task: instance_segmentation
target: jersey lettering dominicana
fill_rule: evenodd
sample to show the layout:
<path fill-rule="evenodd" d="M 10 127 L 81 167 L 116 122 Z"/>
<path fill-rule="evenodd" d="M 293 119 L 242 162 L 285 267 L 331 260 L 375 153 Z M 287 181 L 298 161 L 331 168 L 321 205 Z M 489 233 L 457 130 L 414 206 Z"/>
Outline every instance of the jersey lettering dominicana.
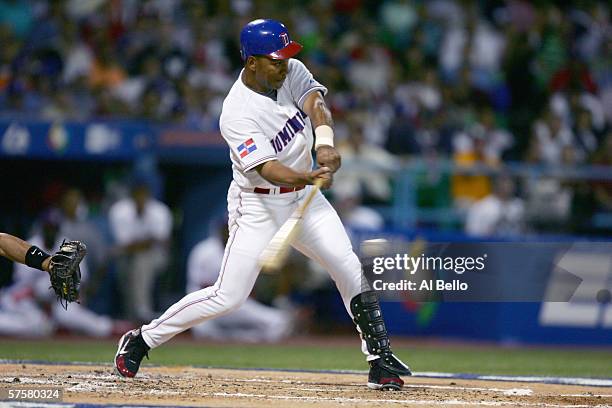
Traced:
<path fill-rule="evenodd" d="M 275 187 L 253 170 L 256 166 L 271 160 L 277 160 L 296 171 L 305 172 L 312 170 L 311 148 L 313 144 L 313 134 L 310 120 L 303 110 L 303 104 L 307 95 L 314 91 L 328 92 L 326 88 L 315 80 L 303 63 L 295 59 L 290 59 L 288 63 L 288 74 L 282 86 L 278 91 L 276 100 L 251 90 L 242 82 L 241 73 L 224 100 L 220 121 L 221 134 L 229 146 L 234 180 L 240 188 L 249 189 L 256 187 Z"/>

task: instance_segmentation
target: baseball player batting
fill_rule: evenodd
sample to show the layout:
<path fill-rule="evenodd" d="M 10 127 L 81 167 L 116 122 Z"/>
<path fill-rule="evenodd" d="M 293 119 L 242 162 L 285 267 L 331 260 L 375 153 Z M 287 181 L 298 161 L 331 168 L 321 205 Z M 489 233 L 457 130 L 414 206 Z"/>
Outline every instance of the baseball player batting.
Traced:
<path fill-rule="evenodd" d="M 301 204 L 315 183 L 326 189 L 332 184 L 332 174 L 340 168 L 340 157 L 335 149 L 331 114 L 323 98 L 327 91 L 300 61 L 292 59 L 303 47 L 291 39 L 285 26 L 276 20 L 257 19 L 244 26 L 240 33 L 241 51 L 245 66 L 225 99 L 220 119 L 221 134 L 229 146 L 234 178 L 228 190 L 229 235 L 219 276 L 213 286 L 188 294 L 155 320 L 122 336 L 114 361 L 115 372 L 124 377 L 134 377 L 145 355 L 177 334 L 199 323 L 233 311 L 247 299 L 260 271 L 258 257 L 279 229 Z M 393 354 L 376 293 L 365 286 L 360 262 L 353 250 L 340 220 L 334 209 L 320 192 L 316 192 L 301 220 L 301 229 L 292 242 L 293 247 L 321 264 L 331 275 L 362 338 L 362 349 L 370 366 L 368 388 L 398 391 L 403 385 L 400 375 L 411 375 L 410 368 Z M 314 143 L 318 167 L 314 172 L 311 150 Z"/>

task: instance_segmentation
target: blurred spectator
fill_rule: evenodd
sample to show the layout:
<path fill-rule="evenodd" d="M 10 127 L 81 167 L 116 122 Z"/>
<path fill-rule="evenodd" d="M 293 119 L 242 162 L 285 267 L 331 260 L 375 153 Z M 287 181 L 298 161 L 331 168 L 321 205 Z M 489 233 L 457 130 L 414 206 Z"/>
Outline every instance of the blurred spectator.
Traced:
<path fill-rule="evenodd" d="M 452 192 L 455 203 L 460 209 L 465 209 L 474 202 L 488 196 L 491 192 L 491 183 L 486 171 L 500 166 L 503 152 L 513 145 L 512 135 L 507 131 L 496 126 L 494 114 L 490 108 L 482 108 L 479 114 L 479 121 L 466 130 L 457 132 L 453 138 L 453 159 L 459 170 L 459 174 L 454 174 L 452 178 Z"/>
<path fill-rule="evenodd" d="M 519 32 L 527 32 L 532 28 L 536 21 L 536 12 L 534 6 L 527 1 L 523 0 L 508 0 L 505 12 L 509 23 Z"/>
<path fill-rule="evenodd" d="M 578 161 L 585 162 L 589 159 L 598 147 L 599 132 L 593 127 L 591 112 L 586 109 L 579 109 L 576 113 L 576 118 L 573 131 L 576 137 Z"/>
<path fill-rule="evenodd" d="M 536 78 L 541 88 L 547 88 L 554 74 L 564 67 L 568 60 L 568 50 L 565 45 L 568 41 L 569 30 L 570 28 L 567 22 L 563 20 L 563 16 L 561 11 L 556 5 L 550 4 L 545 4 L 538 12 L 537 26 L 535 30 L 537 46 L 533 61 Z"/>
<path fill-rule="evenodd" d="M 500 175 L 495 180 L 495 184 L 493 193 L 482 199 L 472 204 L 468 210 L 465 226 L 465 232 L 469 235 L 485 237 L 489 236 L 516 235 L 525 232 L 525 215 L 524 202 L 516 195 L 514 179 L 506 175 Z"/>
<path fill-rule="evenodd" d="M 497 30 L 492 23 L 483 18 L 474 21 L 470 19 L 468 27 L 470 38 L 468 53 L 469 63 L 473 73 L 474 81 L 481 89 L 489 89 L 493 86 L 496 74 L 499 70 L 506 43 L 505 37 Z M 473 28 L 470 24 L 474 24 Z"/>
<path fill-rule="evenodd" d="M 358 39 L 360 46 L 354 52 L 354 56 L 350 64 L 346 69 L 346 74 L 351 88 L 357 98 L 364 99 L 369 98 L 382 99 L 389 91 L 389 84 L 392 72 L 391 67 L 392 62 L 388 51 L 382 47 L 368 43 L 365 39 Z M 383 138 L 368 137 L 369 140 L 376 142 Z"/>
<path fill-rule="evenodd" d="M 526 184 L 527 217 L 533 225 L 548 230 L 552 229 L 556 231 L 562 230 L 570 215 L 572 201 L 574 200 L 574 185 L 569 181 L 551 176 L 545 176 L 537 178 L 528 178 Z M 578 148 L 571 130 L 561 123 L 561 119 L 549 111 L 547 115 L 550 128 L 540 122 L 535 125 L 543 125 L 536 128 L 536 138 L 532 139 L 534 151 L 530 152 L 530 156 L 540 163 L 559 168 L 570 168 L 575 166 L 580 157 Z"/>
<path fill-rule="evenodd" d="M 109 317 L 95 314 L 79 303 L 70 303 L 66 311 L 58 301 L 55 294 L 49 287 L 49 278 L 47 273 L 21 264 L 15 264 L 14 275 L 14 283 L 3 291 L 0 297 L 0 334 L 30 337 L 48 336 L 58 327 L 95 337 L 107 337 L 115 334 L 124 328 L 122 324 L 116 323 Z M 64 239 L 70 239 L 59 230 L 62 222 L 61 213 L 56 209 L 50 209 L 43 214 L 40 225 L 36 233 L 27 241 L 39 247 L 48 253 L 54 253 Z M 87 283 L 88 273 L 87 262 L 82 262 L 81 267 L 82 281 Z M 46 309 L 50 310 L 50 316 L 47 315 Z"/>
<path fill-rule="evenodd" d="M 416 81 L 408 82 L 401 84 L 395 89 L 394 95 L 395 103 L 402 107 L 402 110 L 410 112 L 415 115 L 421 112 L 435 112 L 441 107 L 442 101 L 442 96 L 440 90 L 440 86 L 436 71 L 430 67 L 419 72 L 420 76 Z"/>
<path fill-rule="evenodd" d="M 550 100 L 550 104 L 551 110 L 563 120 L 565 124 L 572 126 L 576 120 L 575 116 L 581 110 L 587 110 L 591 115 L 591 120 L 593 128 L 598 131 L 602 131 L 605 126 L 606 122 L 603 105 L 600 99 L 595 95 L 588 92 L 584 92 L 577 88 L 573 88 L 565 92 L 557 92 L 553 94 Z"/>
<path fill-rule="evenodd" d="M 120 64 L 114 51 L 109 44 L 104 43 L 98 45 L 99 49 L 97 54 L 91 65 L 88 78 L 92 88 L 117 88 L 125 81 L 126 77 L 125 71 Z"/>
<path fill-rule="evenodd" d="M 79 36 L 78 27 L 75 23 L 67 23 L 63 32 L 64 36 L 62 46 L 63 44 L 62 52 L 63 50 L 64 63 L 62 75 L 62 82 L 72 85 L 73 81 L 80 77 L 87 77 L 93 68 L 95 54 L 89 45 Z"/>
<path fill-rule="evenodd" d="M 493 165 L 502 162 L 502 157 L 505 152 L 512 147 L 514 143 L 513 136 L 509 131 L 497 125 L 494 111 L 488 107 L 482 107 L 479 113 L 478 122 L 471 127 L 470 134 L 477 139 L 485 140 L 484 151 L 485 162 Z"/>
<path fill-rule="evenodd" d="M 0 107 L 5 110 L 8 104 L 7 99 L 11 84 L 14 80 L 13 64 L 20 50 L 21 43 L 12 33 L 7 27 L 0 25 L 0 43 L 4 44 L 0 49 Z"/>
<path fill-rule="evenodd" d="M 553 92 L 557 92 L 566 90 L 571 87 L 591 93 L 596 93 L 596 86 L 592 76 L 587 66 L 583 62 L 575 58 L 569 60 L 568 64 L 554 74 L 551 80 L 550 87 Z"/>
<path fill-rule="evenodd" d="M 612 212 L 612 183 L 609 179 L 605 181 L 601 181 L 595 182 L 593 186 L 596 206 L 597 210 L 609 213 Z M 612 131 L 609 131 L 598 150 L 595 153 L 593 157 L 593 164 L 600 166 L 612 166 Z"/>
<path fill-rule="evenodd" d="M 397 164 L 397 159 L 382 148 L 364 141 L 363 130 L 363 125 L 360 118 L 356 114 L 349 119 L 348 138 L 345 142 L 338 144 L 338 149 L 346 165 L 335 176 L 336 180 L 331 191 L 341 196 L 350 196 L 361 195 L 365 201 L 369 200 L 388 203 L 391 198 L 391 182 L 387 171 L 381 169 L 393 170 Z M 375 167 L 364 170 L 363 163 L 371 164 Z"/>
<path fill-rule="evenodd" d="M 465 48 L 467 48 L 469 39 L 469 33 L 465 26 L 464 15 L 463 11 L 455 14 L 456 19 L 447 21 L 446 29 L 439 50 L 438 60 L 440 64 L 443 73 L 448 77 L 454 77 L 464 63 Z M 453 2 L 444 2 L 450 5 Z M 473 28 L 474 20 L 471 23 Z"/>
<path fill-rule="evenodd" d="M 602 103 L 604 115 L 608 126 L 612 126 L 612 76 L 610 73 L 610 66 L 612 66 L 612 35 L 610 35 L 603 43 L 598 54 L 593 62 L 594 75 L 596 80 L 599 91 L 598 94 Z M 612 27 L 608 29 L 612 32 Z"/>
<path fill-rule="evenodd" d="M 420 209 L 447 210 L 451 208 L 452 204 L 450 175 L 443 170 L 444 163 L 434 158 L 426 161 L 426 165 L 419 171 L 414 174 L 413 180 L 416 196 L 416 206 Z M 438 228 L 445 228 L 452 225 L 455 221 L 450 213 L 451 217 L 447 217 L 426 221 L 419 220 L 419 225 L 424 226 L 428 226 L 433 224 Z"/>
<path fill-rule="evenodd" d="M 581 2 L 572 10 L 567 14 L 575 26 L 576 38 L 576 47 L 580 57 L 587 61 L 592 61 L 597 55 L 601 46 L 609 32 L 610 27 L 609 16 L 610 8 L 605 6 L 603 2 Z"/>
<path fill-rule="evenodd" d="M 397 0 L 399 1 L 388 2 L 384 2 L 380 10 L 380 18 L 384 28 L 391 33 L 397 43 L 408 43 L 410 39 L 410 35 L 412 30 L 418 21 L 417 10 L 415 10 L 414 4 L 407 0 Z"/>
<path fill-rule="evenodd" d="M 576 147 L 573 132 L 566 124 L 564 124 L 561 118 L 550 110 L 546 110 L 543 116 L 534 123 L 530 149 L 527 160 L 550 165 L 560 165 L 569 161 L 573 163 L 576 156 Z"/>
<path fill-rule="evenodd" d="M 168 251 L 172 226 L 172 216 L 167 205 L 151 197 L 150 189 L 145 179 L 135 178 L 132 184 L 131 196 L 114 203 L 109 211 L 109 223 L 119 252 L 118 265 L 118 270 L 124 306 L 129 319 L 148 321 L 154 316 L 154 306 L 153 299 L 156 279 L 167 265 L 169 257 Z"/>
<path fill-rule="evenodd" d="M 381 215 L 374 210 L 361 204 L 361 196 L 355 192 L 347 192 L 347 194 L 334 194 L 334 206 L 343 222 L 343 224 L 348 230 L 361 230 L 379 231 L 383 229 L 384 225 L 384 220 Z M 347 234 L 351 235 L 350 231 Z"/>
<path fill-rule="evenodd" d="M 265 305 L 252 298 L 248 298 L 238 309 L 228 314 L 216 319 L 206 321 L 195 326 L 191 330 L 195 338 L 211 339 L 220 341 L 227 340 L 253 342 L 275 342 L 283 339 L 291 333 L 292 323 L 292 318 L 289 312 Z M 216 221 L 217 227 L 210 237 L 197 244 L 190 252 L 187 263 L 187 294 L 215 284 L 221 270 L 224 253 L 224 248 L 228 237 L 227 222 Z"/>
<path fill-rule="evenodd" d="M 88 208 L 81 191 L 75 188 L 69 188 L 63 194 L 60 201 L 60 207 L 63 217 L 62 216 L 61 230 L 62 234 L 72 240 L 78 240 L 87 244 L 87 256 L 83 262 L 86 262 L 91 273 L 90 283 L 100 278 L 100 275 L 105 273 L 108 265 L 110 255 L 107 240 L 97 226 L 88 219 Z M 82 293 L 93 293 L 97 288 L 92 287 L 82 287 Z"/>

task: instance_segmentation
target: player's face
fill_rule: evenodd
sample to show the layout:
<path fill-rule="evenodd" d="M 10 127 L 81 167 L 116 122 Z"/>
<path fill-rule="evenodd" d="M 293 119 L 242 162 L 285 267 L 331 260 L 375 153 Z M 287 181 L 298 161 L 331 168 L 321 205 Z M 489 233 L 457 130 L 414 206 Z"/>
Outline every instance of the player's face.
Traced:
<path fill-rule="evenodd" d="M 288 60 L 275 60 L 265 56 L 261 56 L 256 58 L 255 71 L 255 79 L 259 87 L 261 87 L 264 92 L 274 89 L 278 90 L 286 79 L 288 67 Z"/>

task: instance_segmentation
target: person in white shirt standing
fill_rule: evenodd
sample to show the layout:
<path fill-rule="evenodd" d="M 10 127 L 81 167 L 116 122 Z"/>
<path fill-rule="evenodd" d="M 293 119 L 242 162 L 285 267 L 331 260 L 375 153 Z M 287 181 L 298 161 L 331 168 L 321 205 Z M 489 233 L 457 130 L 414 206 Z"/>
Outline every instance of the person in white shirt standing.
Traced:
<path fill-rule="evenodd" d="M 155 280 L 167 265 L 168 255 L 168 248 L 172 227 L 172 218 L 170 210 L 166 204 L 151 197 L 149 187 L 144 179 L 138 178 L 133 181 L 131 196 L 117 202 L 109 209 L 109 218 L 111 230 L 118 248 L 119 255 L 118 262 L 118 269 L 120 280 L 123 284 L 121 290 L 128 318 L 143 321 L 149 321 L 154 315 L 153 295 Z"/>
<path fill-rule="evenodd" d="M 276 342 L 290 335 L 293 320 L 290 312 L 263 304 L 249 296 L 239 308 L 232 312 L 223 316 L 205 321 L 191 328 L 191 332 L 195 338 L 202 339 L 241 341 L 252 343 L 265 342 Z M 213 223 L 217 228 L 208 238 L 195 245 L 188 256 L 187 265 L 187 293 L 194 292 L 214 284 L 221 269 L 224 256 L 224 249 L 228 236 L 228 232 L 225 223 L 221 224 L 217 221 Z"/>
<path fill-rule="evenodd" d="M 187 295 L 152 322 L 125 334 L 120 340 L 114 362 L 115 372 L 124 377 L 135 377 L 142 360 L 150 348 L 157 347 L 179 333 L 197 324 L 236 310 L 248 297 L 259 273 L 258 257 L 280 227 L 301 204 L 317 179 L 322 179 L 322 189 L 331 187 L 333 174 L 340 166 L 340 157 L 334 146 L 333 120 L 322 96 L 328 92 L 299 60 L 292 59 L 303 47 L 291 39 L 285 26 L 276 20 L 258 19 L 246 24 L 240 33 L 241 51 L 245 66 L 225 99 L 220 119 L 221 134 L 229 145 L 233 171 L 233 180 L 228 190 L 229 237 L 218 278 L 214 285 Z M 361 264 L 352 247 L 338 215 L 322 194 L 318 191 L 302 219 L 302 229 L 293 244 L 296 249 L 319 263 L 328 271 L 335 282 L 348 312 L 355 322 L 362 338 L 362 349 L 370 366 L 368 385 L 372 389 L 398 390 L 404 385 L 399 375 L 411 375 L 410 369 L 392 353 L 376 292 L 372 291 L 363 276 Z M 312 147 L 314 143 L 318 168 L 313 170 Z"/>
<path fill-rule="evenodd" d="M 491 194 L 472 204 L 469 209 L 466 217 L 465 230 L 468 235 L 481 237 L 492 236 L 517 235 L 525 231 L 525 210 L 523 201 L 515 195 L 515 184 L 513 179 L 507 175 L 501 175 L 497 177 L 495 185 L 495 191 Z"/>

